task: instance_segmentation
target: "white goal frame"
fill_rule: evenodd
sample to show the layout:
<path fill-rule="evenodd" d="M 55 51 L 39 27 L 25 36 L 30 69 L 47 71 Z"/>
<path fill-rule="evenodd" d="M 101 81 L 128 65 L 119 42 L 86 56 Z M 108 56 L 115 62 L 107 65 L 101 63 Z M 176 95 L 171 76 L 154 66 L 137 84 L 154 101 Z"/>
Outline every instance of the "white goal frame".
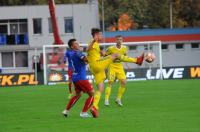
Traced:
<path fill-rule="evenodd" d="M 130 46 L 134 45 L 138 46 L 139 44 L 144 45 L 152 44 L 154 45 L 158 45 L 159 53 L 158 51 L 159 55 L 159 61 L 160 67 L 159 65 L 160 73 L 160 77 L 161 81 L 163 78 L 162 69 L 163 71 L 163 66 L 162 51 L 162 46 L 161 48 L 162 44 L 161 41 L 142 41 L 138 42 L 123 42 L 123 45 L 130 45 L 128 46 L 132 45 Z M 47 66 L 46 62 L 47 64 L 46 55 L 45 57 L 46 53 L 46 48 L 64 47 L 68 47 L 67 44 L 62 44 L 64 45 L 43 45 L 43 67 L 44 73 L 43 71 L 44 83 L 46 86 L 47 82 Z M 103 46 L 115 45 L 117 43 L 103 43 L 99 45 Z M 80 46 L 86 47 L 89 44 L 80 44 Z"/>

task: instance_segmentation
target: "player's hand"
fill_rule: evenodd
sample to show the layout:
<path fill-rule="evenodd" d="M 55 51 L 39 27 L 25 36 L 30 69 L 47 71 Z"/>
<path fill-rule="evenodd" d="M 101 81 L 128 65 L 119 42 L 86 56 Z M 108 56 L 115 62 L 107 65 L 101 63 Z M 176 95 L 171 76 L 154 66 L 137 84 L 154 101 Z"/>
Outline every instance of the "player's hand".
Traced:
<path fill-rule="evenodd" d="M 128 71 L 130 72 L 131 70 L 130 66 L 127 66 Z"/>
<path fill-rule="evenodd" d="M 87 57 L 82 58 L 82 59 L 87 65 L 88 61 Z"/>
<path fill-rule="evenodd" d="M 102 49 L 100 52 L 101 56 L 105 56 L 106 54 Z"/>
<path fill-rule="evenodd" d="M 79 50 L 82 51 L 83 51 L 84 48 L 83 47 L 79 47 Z"/>
<path fill-rule="evenodd" d="M 91 44 L 93 44 L 95 41 L 95 39 L 92 39 L 90 43 Z"/>

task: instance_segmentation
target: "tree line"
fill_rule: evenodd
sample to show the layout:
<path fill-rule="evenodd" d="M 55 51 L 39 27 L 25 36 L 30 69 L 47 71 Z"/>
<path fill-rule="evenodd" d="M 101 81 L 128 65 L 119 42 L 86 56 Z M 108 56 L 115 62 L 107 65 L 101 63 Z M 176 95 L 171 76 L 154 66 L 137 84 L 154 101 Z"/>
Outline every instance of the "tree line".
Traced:
<path fill-rule="evenodd" d="M 193 27 L 200 27 L 200 0 L 104 0 L 104 17 L 106 30 L 114 31 L 117 30 L 128 30 L 146 28 L 170 28 L 170 2 L 172 5 L 172 24 L 174 28 Z M 1 0 L 0 3 L 1 6 L 24 5 L 36 5 L 47 4 L 49 0 Z M 56 4 L 87 3 L 88 0 L 55 0 Z M 98 0 L 99 4 L 99 8 L 100 22 L 102 24 L 103 17 L 102 16 L 102 0 Z M 94 1 L 90 0 L 88 1 Z"/>

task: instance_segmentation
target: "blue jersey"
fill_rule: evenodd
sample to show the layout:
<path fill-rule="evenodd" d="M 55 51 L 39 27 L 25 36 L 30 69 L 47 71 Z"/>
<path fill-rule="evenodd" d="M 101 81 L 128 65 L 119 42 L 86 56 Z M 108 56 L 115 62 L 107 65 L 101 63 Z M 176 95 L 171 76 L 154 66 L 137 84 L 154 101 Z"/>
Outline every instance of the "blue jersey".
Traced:
<path fill-rule="evenodd" d="M 72 64 L 71 55 L 72 57 L 73 51 L 71 50 L 67 50 L 65 53 L 64 60 L 65 64 L 67 60 L 68 62 L 68 69 L 73 69 Z"/>
<path fill-rule="evenodd" d="M 86 76 L 86 64 L 82 59 L 86 56 L 80 51 L 73 51 L 73 53 L 71 57 L 73 69 L 72 81 L 75 82 L 82 80 L 86 80 L 87 79 Z"/>

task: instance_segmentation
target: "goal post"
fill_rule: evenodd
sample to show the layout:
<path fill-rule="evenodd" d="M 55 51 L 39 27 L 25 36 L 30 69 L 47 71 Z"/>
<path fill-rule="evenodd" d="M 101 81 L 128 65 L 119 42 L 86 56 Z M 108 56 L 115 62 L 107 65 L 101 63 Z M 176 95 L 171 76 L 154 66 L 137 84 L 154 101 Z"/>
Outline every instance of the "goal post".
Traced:
<path fill-rule="evenodd" d="M 44 73 L 43 71 L 44 82 L 45 86 L 48 82 L 48 78 L 47 78 L 49 74 L 48 73 L 49 67 L 50 69 L 49 65 L 53 65 L 53 64 L 57 65 L 55 67 L 59 68 L 62 67 L 57 64 L 58 63 L 57 60 L 59 59 L 54 60 L 52 56 L 54 55 L 52 55 L 54 51 L 52 51 L 56 48 L 65 49 L 65 50 L 62 50 L 62 56 L 63 54 L 62 58 L 64 58 L 64 54 L 66 49 L 67 47 L 67 45 L 43 45 L 43 67 Z M 54 61 L 51 63 L 49 63 L 49 59 L 50 60 Z M 50 57 L 51 54 L 51 58 L 47 58 Z M 61 61 L 63 61 L 62 59 Z"/>
<path fill-rule="evenodd" d="M 64 55 L 68 47 L 67 43 L 62 45 L 43 45 L 43 67 L 44 73 L 43 71 L 44 80 L 44 84 L 50 84 L 48 85 L 63 83 L 67 83 L 68 80 L 67 69 L 68 71 L 67 64 L 68 63 L 64 63 Z M 132 57 L 136 57 L 140 55 L 143 51 L 146 52 L 153 52 L 156 56 L 156 60 L 152 63 L 150 63 L 144 62 L 142 66 L 138 66 L 134 64 L 130 64 L 131 68 L 136 73 L 131 73 L 126 70 L 127 75 L 128 74 L 133 74 L 135 77 L 137 73 L 139 76 L 141 71 L 147 70 L 145 77 L 139 77 L 145 79 L 143 80 L 154 79 L 149 75 L 151 74 L 151 70 L 159 70 L 159 71 L 155 76 L 156 79 L 163 79 L 163 73 L 162 75 L 163 65 L 162 54 L 161 41 L 145 41 L 143 42 L 123 42 L 123 45 L 126 45 L 128 48 L 128 56 Z M 108 46 L 114 45 L 117 43 L 102 43 L 99 45 L 105 49 L 103 50 L 107 49 Z M 79 45 L 83 47 L 83 49 L 86 49 L 87 45 L 88 44 L 81 44 Z M 89 80 L 94 78 L 90 75 L 88 75 Z M 85 50 L 83 52 L 86 54 Z M 139 69 L 139 71 L 135 70 Z M 129 80 L 133 80 L 135 79 L 131 79 Z"/>

